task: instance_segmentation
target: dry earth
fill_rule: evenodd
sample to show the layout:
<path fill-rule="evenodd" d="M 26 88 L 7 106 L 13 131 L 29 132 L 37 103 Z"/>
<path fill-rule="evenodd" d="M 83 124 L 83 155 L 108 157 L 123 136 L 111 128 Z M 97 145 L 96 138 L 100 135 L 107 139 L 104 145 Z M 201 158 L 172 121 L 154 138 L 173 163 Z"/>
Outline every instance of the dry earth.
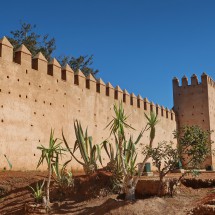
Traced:
<path fill-rule="evenodd" d="M 159 197 L 152 197 L 143 199 L 139 199 L 133 202 L 128 202 L 118 199 L 116 195 L 108 195 L 104 197 L 97 192 L 102 187 L 97 184 L 102 182 L 105 186 L 107 182 L 103 175 L 95 175 L 90 178 L 83 176 L 75 176 L 79 181 L 77 193 L 66 197 L 52 199 L 53 207 L 51 214 L 66 214 L 97 215 L 110 214 L 115 215 L 119 214 L 150 215 L 172 215 L 170 214 L 184 215 L 193 208 L 207 200 L 215 198 L 215 191 L 213 187 L 207 188 L 201 188 L 195 189 L 181 185 L 177 194 L 173 198 L 169 197 L 157 198 Z M 35 185 L 36 182 L 42 180 L 46 174 L 45 172 L 36 172 L 38 171 L 24 172 L 7 171 L 3 172 L 0 172 L 0 214 L 5 215 L 19 214 L 21 215 L 25 214 L 24 209 L 25 204 L 33 201 L 30 190 L 28 186 Z M 215 179 L 215 173 L 202 173 L 198 179 Z M 55 197 L 60 194 L 53 191 L 51 192 Z M 170 175 L 175 177 L 176 175 Z M 97 181 L 99 177 L 100 181 Z"/>

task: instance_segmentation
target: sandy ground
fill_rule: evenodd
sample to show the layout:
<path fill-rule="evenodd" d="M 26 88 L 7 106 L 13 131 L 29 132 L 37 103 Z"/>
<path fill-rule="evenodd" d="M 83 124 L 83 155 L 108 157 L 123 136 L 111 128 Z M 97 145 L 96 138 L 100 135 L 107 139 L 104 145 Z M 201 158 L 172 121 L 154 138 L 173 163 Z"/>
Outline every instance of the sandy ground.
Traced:
<path fill-rule="evenodd" d="M 98 197 L 88 195 L 88 197 L 84 198 L 85 193 L 81 191 L 76 193 L 76 199 L 73 195 L 71 198 L 67 197 L 61 200 L 52 200 L 53 204 L 53 208 L 50 214 L 66 214 L 97 215 L 110 214 L 115 215 L 119 214 L 156 215 L 156 214 L 163 215 L 172 215 L 170 214 L 178 215 L 187 214 L 188 211 L 200 204 L 206 199 L 215 198 L 214 188 L 203 188 L 195 189 L 181 185 L 177 194 L 173 198 L 169 197 L 164 197 L 160 198 L 156 197 L 152 197 L 143 199 L 139 199 L 133 202 L 129 202 L 119 199 L 118 200 L 116 195 L 110 195 L 103 197 L 96 196 Z M 5 215 L 19 214 L 21 215 L 25 214 L 24 207 L 26 203 L 33 202 L 33 198 L 30 190 L 28 186 L 35 185 L 36 182 L 43 179 L 46 174 L 45 172 L 38 172 L 36 171 L 26 172 L 5 171 L 7 172 L 0 172 L 0 210 L 0 214 Z M 215 173 L 202 173 L 198 179 L 215 179 Z M 77 176 L 83 179 L 81 185 L 78 185 L 84 190 L 86 186 L 90 186 L 89 183 L 85 185 L 83 183 L 87 180 L 81 176 Z M 91 187 L 97 187 L 97 182 L 90 182 L 95 184 Z M 5 193 L 3 196 L 2 187 Z M 178 176 L 175 173 L 173 176 Z"/>

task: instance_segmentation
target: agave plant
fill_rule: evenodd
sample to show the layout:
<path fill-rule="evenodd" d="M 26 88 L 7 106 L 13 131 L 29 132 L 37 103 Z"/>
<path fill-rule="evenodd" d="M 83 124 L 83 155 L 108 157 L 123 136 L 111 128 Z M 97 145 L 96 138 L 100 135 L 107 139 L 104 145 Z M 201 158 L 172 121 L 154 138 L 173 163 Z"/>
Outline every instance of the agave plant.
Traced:
<path fill-rule="evenodd" d="M 116 169 L 118 165 L 117 164 L 119 159 L 117 158 L 119 157 L 118 154 L 118 147 L 115 143 L 115 146 L 116 150 L 114 150 L 114 148 L 111 143 L 107 140 L 106 140 L 102 142 L 102 148 L 104 148 L 107 155 L 110 161 L 107 163 L 106 170 L 112 172 Z"/>
<path fill-rule="evenodd" d="M 34 197 L 36 203 L 42 203 L 43 197 L 43 193 L 44 193 L 43 189 L 45 182 L 45 180 L 42 180 L 44 181 L 40 184 L 41 183 L 37 183 L 35 188 L 34 188 L 31 186 L 29 186 L 31 189 L 33 193 L 33 197 Z"/>
<path fill-rule="evenodd" d="M 60 169 L 58 164 L 56 163 L 53 167 L 53 171 L 55 174 L 54 180 L 55 180 L 59 187 L 63 190 L 65 190 L 65 189 L 73 187 L 74 183 L 73 175 L 72 172 L 67 170 L 66 167 L 67 165 L 66 164 Z"/>
<path fill-rule="evenodd" d="M 76 139 L 74 147 L 72 151 L 67 142 L 63 133 L 62 131 L 62 134 L 64 142 L 68 150 L 71 154 L 71 155 L 77 162 L 83 166 L 84 171 L 86 174 L 90 174 L 94 173 L 97 169 L 97 161 L 98 159 L 102 165 L 101 154 L 101 149 L 99 145 L 97 144 L 94 145 L 92 141 L 92 137 L 88 135 L 87 128 L 84 134 L 81 124 L 81 123 L 76 120 L 74 123 L 74 127 L 75 131 Z M 82 160 L 80 160 L 75 156 L 75 152 L 78 150 L 79 150 L 82 158 Z"/>

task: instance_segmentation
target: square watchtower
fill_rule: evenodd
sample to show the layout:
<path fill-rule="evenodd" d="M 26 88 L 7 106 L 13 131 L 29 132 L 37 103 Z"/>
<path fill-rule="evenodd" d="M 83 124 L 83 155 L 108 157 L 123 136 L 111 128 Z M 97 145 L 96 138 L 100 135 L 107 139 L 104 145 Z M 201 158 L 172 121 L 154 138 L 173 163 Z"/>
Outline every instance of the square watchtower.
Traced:
<path fill-rule="evenodd" d="M 215 83 L 212 78 L 210 78 L 207 74 L 203 73 L 201 76 L 201 82 L 199 82 L 197 77 L 194 73 L 191 78 L 191 84 L 188 84 L 188 79 L 186 76 L 182 77 L 182 83 L 183 84 L 179 85 L 179 81 L 177 78 L 173 78 L 173 94 L 174 106 L 173 108 L 176 115 L 177 128 L 180 128 L 186 125 L 197 125 L 204 130 L 215 130 Z M 215 158 L 211 155 L 204 161 L 203 167 L 211 166 L 215 167 Z M 214 132 L 210 135 L 210 139 L 215 142 L 215 134 Z M 214 147 L 212 144 L 212 150 Z"/>

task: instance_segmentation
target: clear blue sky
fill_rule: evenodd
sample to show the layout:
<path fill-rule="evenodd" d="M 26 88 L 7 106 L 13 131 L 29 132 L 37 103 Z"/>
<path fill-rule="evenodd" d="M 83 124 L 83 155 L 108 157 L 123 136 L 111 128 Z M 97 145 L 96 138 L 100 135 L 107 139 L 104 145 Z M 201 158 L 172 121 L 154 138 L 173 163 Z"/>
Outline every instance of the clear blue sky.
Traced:
<path fill-rule="evenodd" d="M 49 33 L 49 35 L 56 38 L 57 49 L 54 54 L 56 57 L 63 54 L 76 56 L 88 54 L 94 54 L 94 68 L 100 70 L 99 76 L 106 82 L 111 82 L 113 86 L 119 85 L 122 89 L 126 89 L 131 93 L 139 94 L 143 97 L 147 97 L 151 101 L 170 108 L 173 106 L 172 91 L 172 79 L 175 75 L 180 78 L 185 74 L 189 77 L 194 73 L 200 76 L 203 71 L 215 78 L 215 0 L 63 0 L 59 1 L 53 0 L 40 0 L 34 1 L 21 0 L 17 1 L 1 1 L 0 26 L 0 38 L 4 35 L 9 35 L 10 30 L 16 30 L 20 25 L 20 20 L 37 25 L 37 32 L 42 34 Z"/>

